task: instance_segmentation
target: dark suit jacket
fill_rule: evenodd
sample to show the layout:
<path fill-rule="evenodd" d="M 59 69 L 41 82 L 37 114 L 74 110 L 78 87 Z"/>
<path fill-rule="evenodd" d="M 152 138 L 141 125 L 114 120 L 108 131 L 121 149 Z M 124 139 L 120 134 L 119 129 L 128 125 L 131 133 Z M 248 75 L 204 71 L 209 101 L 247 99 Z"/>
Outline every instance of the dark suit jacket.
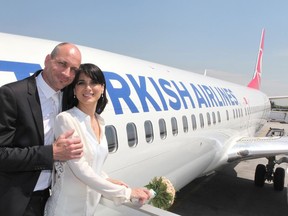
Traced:
<path fill-rule="evenodd" d="M 37 181 L 42 170 L 51 170 L 53 165 L 53 152 L 52 145 L 44 146 L 44 135 L 43 122 L 39 96 L 37 90 L 35 77 L 42 71 L 38 71 L 34 75 L 23 80 L 8 84 L 0 88 L 0 215 L 11 216 L 21 216 L 25 210 Z M 62 106 L 65 108 L 65 101 Z"/>

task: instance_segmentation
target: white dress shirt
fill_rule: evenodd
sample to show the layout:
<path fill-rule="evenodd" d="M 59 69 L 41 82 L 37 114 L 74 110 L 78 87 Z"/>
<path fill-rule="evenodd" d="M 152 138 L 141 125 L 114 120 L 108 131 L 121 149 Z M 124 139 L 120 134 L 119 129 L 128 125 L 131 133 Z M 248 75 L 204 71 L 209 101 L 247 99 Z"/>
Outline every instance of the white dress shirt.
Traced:
<path fill-rule="evenodd" d="M 131 189 L 124 186 L 116 185 L 106 180 L 107 176 L 102 170 L 103 165 L 108 155 L 108 146 L 105 134 L 105 129 L 104 120 L 98 115 L 96 115 L 101 129 L 100 143 L 98 143 L 96 136 L 91 126 L 90 116 L 84 113 L 76 107 L 61 113 L 56 117 L 55 124 L 55 134 L 56 136 L 70 129 L 75 129 L 73 136 L 79 136 L 84 146 L 83 147 L 84 155 L 79 159 L 70 160 L 66 162 L 55 162 L 56 175 L 55 178 L 55 183 L 52 187 L 52 195 L 46 203 L 45 216 L 90 216 L 94 215 L 96 208 L 101 196 L 101 194 L 108 197 L 112 197 L 117 204 L 125 202 L 130 199 Z"/>
<path fill-rule="evenodd" d="M 36 83 L 40 100 L 41 107 L 43 120 L 44 132 L 44 145 L 51 145 L 54 141 L 54 132 L 53 128 L 56 115 L 60 112 L 61 107 L 62 95 L 61 91 L 56 92 L 56 91 L 51 88 L 44 80 L 41 72 L 36 78 Z M 34 189 L 34 191 L 41 190 L 43 190 L 51 186 L 51 170 L 43 170 L 40 175 L 36 185 Z"/>

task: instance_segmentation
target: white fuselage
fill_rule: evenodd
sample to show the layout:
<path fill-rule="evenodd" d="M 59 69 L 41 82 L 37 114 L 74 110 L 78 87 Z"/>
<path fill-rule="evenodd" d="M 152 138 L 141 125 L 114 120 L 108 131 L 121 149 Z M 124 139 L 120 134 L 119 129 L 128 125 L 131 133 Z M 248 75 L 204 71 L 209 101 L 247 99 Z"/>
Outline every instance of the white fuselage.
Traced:
<path fill-rule="evenodd" d="M 104 72 L 107 84 L 107 90 L 109 102 L 102 115 L 109 129 L 108 140 L 114 135 L 116 139 L 111 145 L 111 152 L 105 164 L 105 170 L 111 177 L 121 179 L 132 186 L 145 186 L 154 176 L 165 176 L 171 180 L 176 189 L 180 189 L 194 179 L 213 170 L 218 167 L 227 163 L 227 150 L 231 148 L 234 141 L 243 136 L 253 136 L 265 122 L 270 108 L 270 104 L 267 96 L 259 91 L 254 89 L 201 75 L 149 62 L 90 48 L 79 46 L 82 53 L 82 63 L 93 63 L 100 67 Z M 58 42 L 49 41 L 4 34 L 0 34 L 1 43 L 0 48 L 0 85 L 24 78 L 43 66 L 45 57 Z M 27 72 L 22 71 L 27 66 Z"/>

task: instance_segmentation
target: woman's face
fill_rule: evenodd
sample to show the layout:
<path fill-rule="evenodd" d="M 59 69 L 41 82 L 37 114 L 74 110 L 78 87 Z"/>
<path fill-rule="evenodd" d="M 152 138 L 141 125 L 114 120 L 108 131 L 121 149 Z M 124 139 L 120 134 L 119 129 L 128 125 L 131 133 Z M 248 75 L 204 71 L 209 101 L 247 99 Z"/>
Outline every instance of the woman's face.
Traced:
<path fill-rule="evenodd" d="M 88 75 L 87 77 L 84 73 L 81 73 L 77 82 L 74 89 L 74 93 L 79 102 L 79 104 L 96 104 L 104 90 L 104 88 L 103 84 L 100 84 L 91 79 Z"/>

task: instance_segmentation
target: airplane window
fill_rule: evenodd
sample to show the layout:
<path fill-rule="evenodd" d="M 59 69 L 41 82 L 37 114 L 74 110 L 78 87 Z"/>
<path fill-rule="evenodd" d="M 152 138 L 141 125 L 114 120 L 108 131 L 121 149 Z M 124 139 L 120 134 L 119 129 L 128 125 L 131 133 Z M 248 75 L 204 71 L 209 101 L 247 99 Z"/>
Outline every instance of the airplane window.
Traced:
<path fill-rule="evenodd" d="M 108 145 L 109 153 L 113 153 L 117 151 L 118 147 L 118 143 L 117 132 L 114 126 L 112 125 L 107 125 L 105 128 L 105 133 Z"/>
<path fill-rule="evenodd" d="M 128 142 L 129 147 L 134 147 L 138 144 L 138 140 L 137 131 L 136 127 L 134 123 L 128 123 L 126 127 Z"/>
<path fill-rule="evenodd" d="M 200 122 L 200 127 L 203 128 L 204 126 L 204 121 L 203 114 L 201 113 L 199 114 Z"/>
<path fill-rule="evenodd" d="M 154 139 L 153 128 L 151 121 L 147 120 L 148 121 L 145 121 L 144 125 L 145 129 L 145 133 L 146 141 L 147 143 L 151 143 L 153 140 Z"/>
<path fill-rule="evenodd" d="M 206 114 L 207 116 L 207 123 L 210 127 L 211 123 L 211 120 L 210 113 L 207 112 Z"/>
<path fill-rule="evenodd" d="M 214 112 L 212 112 L 212 118 L 213 124 L 216 124 L 216 117 Z"/>
<path fill-rule="evenodd" d="M 218 123 L 222 122 L 221 121 L 221 116 L 219 111 L 217 111 L 217 115 Z"/>
<path fill-rule="evenodd" d="M 159 125 L 160 135 L 161 139 L 165 139 L 167 136 L 167 134 L 166 123 L 164 119 L 159 119 L 159 123 L 158 121 Z"/>
<path fill-rule="evenodd" d="M 172 133 L 175 137 L 178 133 L 178 130 L 177 121 L 175 117 L 172 117 L 171 120 L 172 129 Z"/>
<path fill-rule="evenodd" d="M 226 111 L 226 118 L 228 122 L 229 120 L 229 113 L 227 109 Z"/>
<path fill-rule="evenodd" d="M 187 117 L 186 116 L 182 116 L 183 126 L 183 130 L 186 134 L 188 131 L 188 124 Z"/>
<path fill-rule="evenodd" d="M 194 114 L 192 114 L 191 117 L 192 125 L 192 129 L 195 130 L 197 129 L 197 125 L 196 118 Z"/>

